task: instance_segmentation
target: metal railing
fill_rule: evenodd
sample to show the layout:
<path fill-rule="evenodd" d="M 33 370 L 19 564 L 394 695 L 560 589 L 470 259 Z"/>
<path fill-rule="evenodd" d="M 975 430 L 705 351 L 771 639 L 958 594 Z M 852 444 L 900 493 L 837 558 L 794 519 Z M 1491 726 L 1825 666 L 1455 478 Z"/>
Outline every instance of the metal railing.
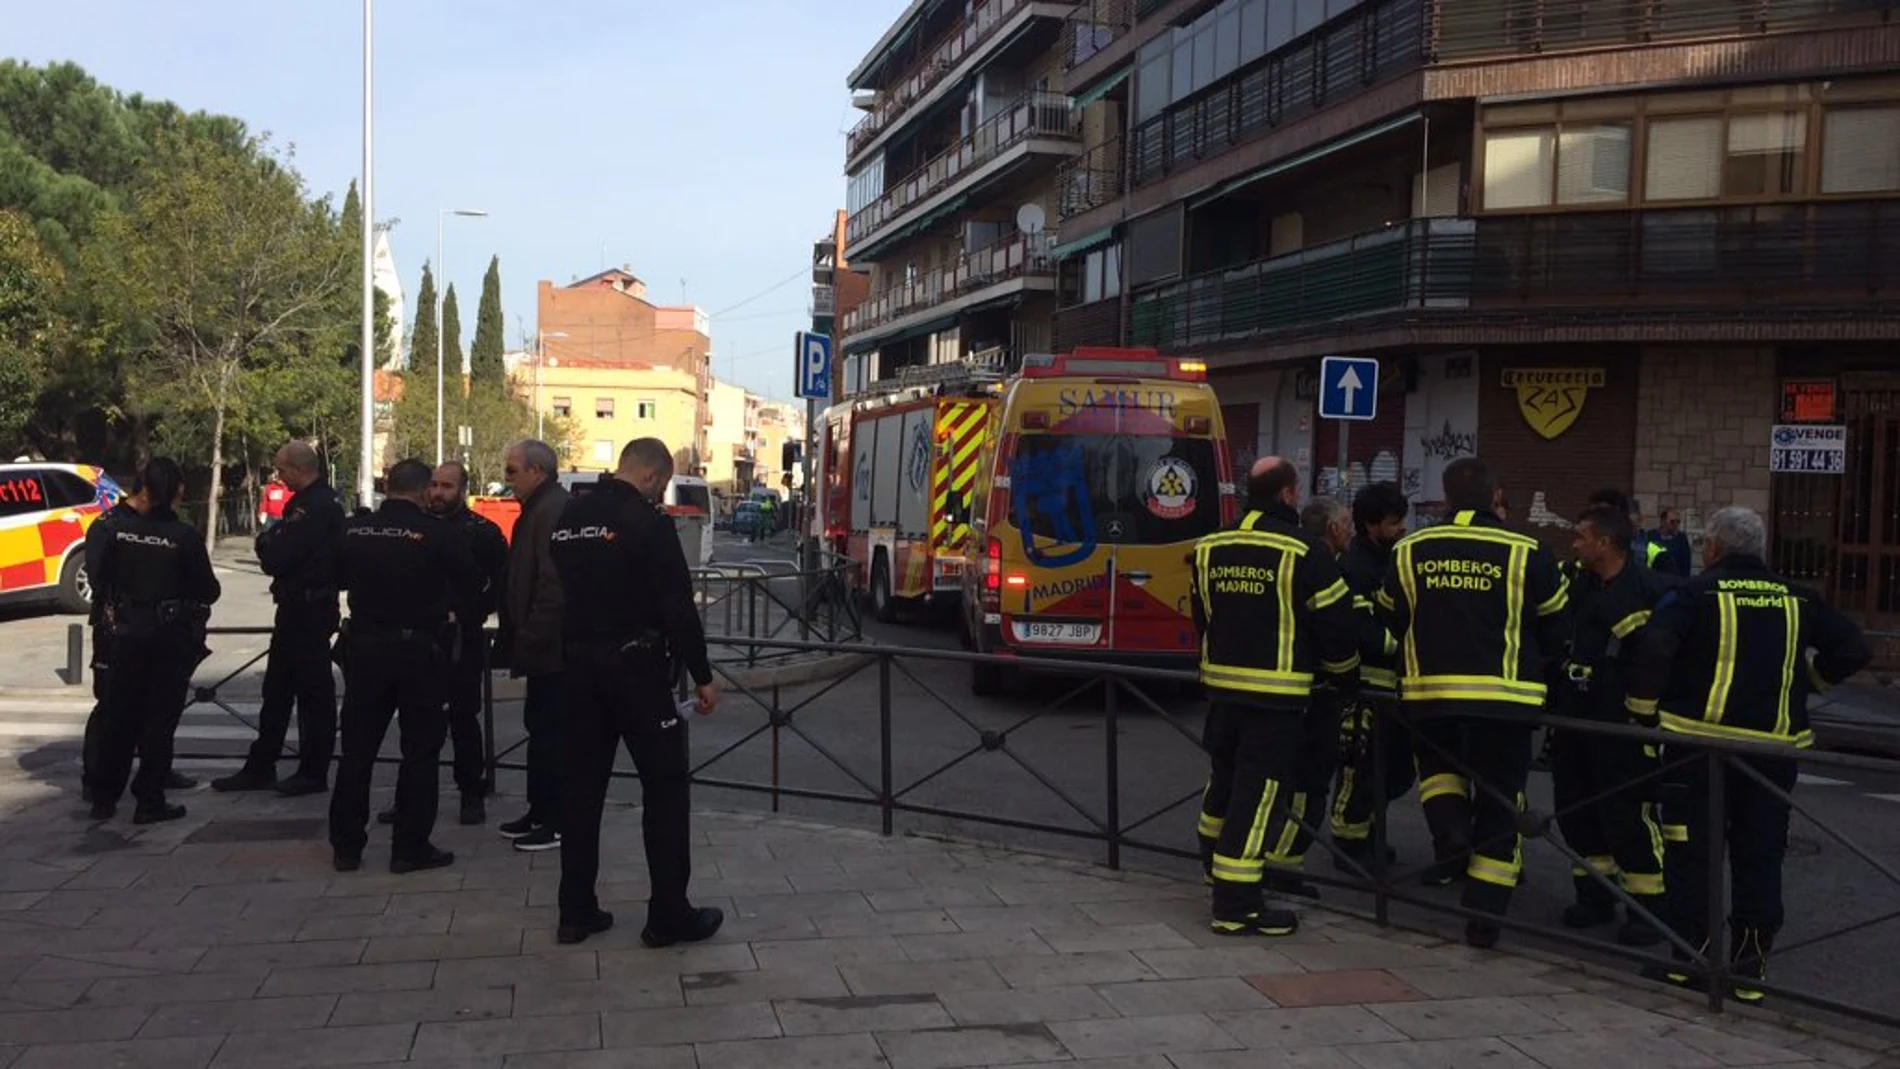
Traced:
<path fill-rule="evenodd" d="M 1316 329 L 1395 314 L 1461 316 L 1488 310 L 1542 308 L 1578 317 L 1629 316 L 1647 309 L 1747 307 L 1733 314 L 1766 314 L 1790 308 L 1866 308 L 1900 301 L 1900 202 L 1858 201 L 1785 206 L 1673 209 L 1422 219 L 1234 268 L 1211 271 L 1137 293 L 1132 300 L 1129 333 L 1134 344 L 1179 348 Z"/>
<path fill-rule="evenodd" d="M 856 157 L 859 151 L 944 80 L 947 75 L 993 37 L 1001 26 L 1034 0 L 993 0 L 950 29 L 892 88 L 881 93 L 874 107 L 847 135 L 847 162 Z"/>
<path fill-rule="evenodd" d="M 1079 156 L 1060 165 L 1057 170 L 1058 218 L 1067 219 L 1118 200 L 1125 192 L 1124 178 L 1126 167 L 1123 138 L 1118 136 L 1088 148 Z"/>
<path fill-rule="evenodd" d="M 1066 95 L 1043 92 L 1027 92 L 908 175 L 894 182 L 881 197 L 852 214 L 847 221 L 848 241 L 863 244 L 918 202 L 946 189 L 1004 153 L 1033 138 L 1073 140 L 1079 136 L 1079 122 Z"/>
<path fill-rule="evenodd" d="M 1072 70 L 1097 54 L 1128 32 L 1135 24 L 1135 10 L 1131 0 L 1083 0 L 1065 20 L 1060 46 L 1066 70 Z"/>
<path fill-rule="evenodd" d="M 1814 28 L 1823 21 L 1858 14 L 1884 20 L 1898 7 L 1892 0 L 1620 0 L 1485 0 L 1481 2 L 1436 0 L 1428 6 L 1434 59 L 1442 61 L 1497 55 L 1540 53 L 1576 48 L 1649 43 L 1675 38 L 1724 37 Z"/>
<path fill-rule="evenodd" d="M 754 666 L 761 662 L 758 641 L 787 638 L 830 644 L 857 642 L 863 637 L 857 578 L 858 563 L 821 549 L 822 563 L 817 569 L 801 570 L 789 562 L 760 561 L 693 569 L 693 586 L 709 644 L 716 648 L 714 659 Z M 746 639 L 744 646 L 727 646 L 730 640 Z M 732 653 L 719 655 L 719 648 L 732 649 Z"/>
<path fill-rule="evenodd" d="M 1053 318 L 1053 350 L 1057 352 L 1069 352 L 1081 346 L 1119 346 L 1121 342 L 1121 298 L 1116 296 L 1092 302 L 1058 309 Z"/>
<path fill-rule="evenodd" d="M 867 299 L 844 318 L 843 331 L 850 335 L 1008 280 L 1033 275 L 1053 275 L 1055 267 L 1049 256 L 1053 235 L 1046 231 L 1033 235 L 1015 234 L 978 249 L 966 251 L 951 263 L 926 273 L 913 282 L 897 284 Z"/>

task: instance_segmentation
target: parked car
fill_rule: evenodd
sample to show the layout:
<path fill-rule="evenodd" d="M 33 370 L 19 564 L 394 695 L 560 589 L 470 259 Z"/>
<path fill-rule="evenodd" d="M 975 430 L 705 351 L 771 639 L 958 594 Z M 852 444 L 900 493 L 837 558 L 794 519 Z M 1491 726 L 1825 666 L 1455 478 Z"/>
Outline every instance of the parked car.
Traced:
<path fill-rule="evenodd" d="M 748 538 L 753 537 L 763 523 L 765 514 L 760 504 L 755 500 L 744 500 L 735 505 L 731 513 L 730 529 L 734 535 Z"/>
<path fill-rule="evenodd" d="M 63 612 L 84 613 L 91 607 L 92 585 L 85 568 L 83 542 L 90 525 L 125 494 L 122 488 L 100 468 L 90 465 L 21 462 L 0 465 L 0 603 L 53 603 Z"/>

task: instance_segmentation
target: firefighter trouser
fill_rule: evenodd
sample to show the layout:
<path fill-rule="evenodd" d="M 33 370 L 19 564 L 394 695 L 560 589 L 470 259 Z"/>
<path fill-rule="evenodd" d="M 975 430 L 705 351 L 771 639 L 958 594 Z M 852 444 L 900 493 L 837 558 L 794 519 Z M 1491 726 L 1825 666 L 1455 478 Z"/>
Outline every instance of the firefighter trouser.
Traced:
<path fill-rule="evenodd" d="M 1386 805 L 1404 796 L 1414 781 L 1413 741 L 1405 729 L 1389 711 L 1395 698 L 1388 693 L 1376 692 L 1357 698 L 1341 718 L 1338 776 L 1329 823 L 1335 842 L 1359 844 L 1369 840 L 1373 821 Z M 1376 746 L 1384 751 L 1384 787 L 1378 790 Z"/>
<path fill-rule="evenodd" d="M 1214 911 L 1217 916 L 1243 914 L 1260 907 L 1266 864 L 1289 865 L 1294 859 L 1306 799 L 1299 789 L 1304 781 L 1300 767 L 1307 734 L 1306 712 L 1302 709 L 1262 707 L 1214 699 L 1210 704 L 1202 740 L 1210 761 L 1210 776 L 1204 792 L 1198 828 L 1202 854 L 1214 887 Z"/>
<path fill-rule="evenodd" d="M 1283 864 L 1291 868 L 1301 867 L 1313 841 L 1313 835 L 1308 826 L 1317 827 L 1327 809 L 1328 795 L 1338 764 L 1338 742 L 1342 715 L 1342 698 L 1327 691 L 1320 691 L 1315 694 L 1304 717 L 1298 771 L 1293 778 L 1293 785 L 1298 793 L 1296 811 L 1302 814 L 1291 851 Z"/>
<path fill-rule="evenodd" d="M 1523 869 L 1517 819 L 1525 806 L 1524 790 L 1530 766 L 1532 729 L 1524 707 L 1501 704 L 1438 701 L 1406 703 L 1405 712 L 1413 721 L 1419 741 L 1417 753 L 1420 797 L 1433 840 L 1435 856 L 1443 863 L 1466 857 L 1463 905 L 1470 910 L 1504 914 Z M 1488 709 L 1516 719 L 1478 718 L 1469 713 Z"/>
<path fill-rule="evenodd" d="M 1693 946 L 1709 936 L 1708 892 L 1710 832 L 1715 819 L 1724 821 L 1731 886 L 1730 926 L 1738 931 L 1755 928 L 1772 938 L 1784 922 L 1782 866 L 1787 847 L 1791 804 L 1737 766 L 1745 763 L 1785 793 L 1793 791 L 1799 767 L 1793 758 L 1728 757 L 1723 764 L 1725 813 L 1710 814 L 1708 794 L 1711 770 L 1706 750 L 1674 744 L 1664 747 L 1663 760 L 1667 765 L 1691 756 L 1697 758 L 1666 773 L 1662 809 L 1668 888 L 1673 920 L 1683 938 Z"/>
<path fill-rule="evenodd" d="M 1591 876 L 1589 869 L 1617 884 L 1630 896 L 1660 904 L 1663 888 L 1663 835 L 1654 809 L 1662 788 L 1654 777 L 1637 782 L 1660 765 L 1640 740 L 1608 737 L 1558 729 L 1552 744 L 1552 779 L 1558 826 L 1570 847 L 1583 857 L 1589 868 L 1572 868 L 1578 903 L 1609 908 L 1615 902 L 1610 890 Z"/>

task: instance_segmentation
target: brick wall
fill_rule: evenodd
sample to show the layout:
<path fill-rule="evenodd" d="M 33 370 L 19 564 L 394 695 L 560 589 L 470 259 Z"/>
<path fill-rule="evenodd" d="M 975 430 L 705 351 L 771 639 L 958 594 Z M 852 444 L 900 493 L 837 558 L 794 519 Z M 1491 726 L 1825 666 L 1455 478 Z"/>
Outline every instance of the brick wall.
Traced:
<path fill-rule="evenodd" d="M 1645 524 L 1653 524 L 1661 506 L 1678 506 L 1692 535 L 1700 530 L 1703 517 L 1716 508 L 1735 503 L 1768 514 L 1770 432 L 1774 421 L 1777 385 L 1775 348 L 1763 346 L 1711 348 L 1648 347 L 1642 351 L 1637 402 L 1636 439 L 1633 491 L 1643 510 Z"/>

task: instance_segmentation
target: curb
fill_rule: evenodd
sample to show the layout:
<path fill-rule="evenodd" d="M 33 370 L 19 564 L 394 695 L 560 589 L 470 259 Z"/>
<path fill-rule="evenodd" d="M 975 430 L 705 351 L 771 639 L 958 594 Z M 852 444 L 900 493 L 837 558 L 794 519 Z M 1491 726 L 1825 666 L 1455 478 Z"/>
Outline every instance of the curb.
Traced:
<path fill-rule="evenodd" d="M 1900 724 L 1885 724 L 1873 721 L 1842 719 L 1818 715 L 1811 718 L 1817 748 L 1835 752 L 1866 754 L 1900 760 Z"/>
<path fill-rule="evenodd" d="M 787 663 L 749 667 L 715 663 L 715 676 L 721 676 L 732 688 L 756 691 L 776 687 L 790 686 L 838 678 L 846 675 L 872 660 L 869 656 L 860 654 L 826 654 L 818 657 Z"/>

